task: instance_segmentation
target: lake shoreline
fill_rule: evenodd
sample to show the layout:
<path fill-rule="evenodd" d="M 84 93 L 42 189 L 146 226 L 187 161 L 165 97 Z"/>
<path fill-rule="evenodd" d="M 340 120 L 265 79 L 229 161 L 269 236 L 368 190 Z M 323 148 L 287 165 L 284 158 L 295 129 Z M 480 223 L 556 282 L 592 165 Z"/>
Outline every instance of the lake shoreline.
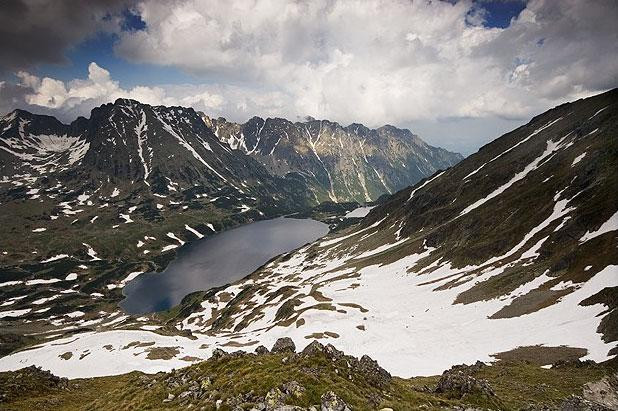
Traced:
<path fill-rule="evenodd" d="M 147 314 L 165 311 L 179 304 L 186 296 L 195 292 L 205 291 L 231 284 L 244 278 L 273 259 L 310 243 L 328 234 L 330 230 L 327 224 L 310 218 L 298 218 L 281 216 L 271 219 L 261 220 L 239 226 L 184 245 L 177 251 L 175 256 L 161 272 L 149 272 L 141 274 L 127 283 L 122 292 L 124 299 L 117 305 L 127 314 Z M 237 253 L 244 254 L 242 258 L 232 262 L 224 257 L 236 254 L 231 251 L 235 246 Z"/>

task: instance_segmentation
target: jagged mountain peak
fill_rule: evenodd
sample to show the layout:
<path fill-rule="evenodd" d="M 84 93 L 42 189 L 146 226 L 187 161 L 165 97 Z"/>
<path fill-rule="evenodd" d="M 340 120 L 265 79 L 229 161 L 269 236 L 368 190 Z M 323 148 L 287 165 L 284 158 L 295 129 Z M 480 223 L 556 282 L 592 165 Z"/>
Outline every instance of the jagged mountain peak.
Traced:
<path fill-rule="evenodd" d="M 375 200 L 381 195 L 394 192 L 440 169 L 447 168 L 461 159 L 460 155 L 430 146 L 409 131 L 386 126 L 373 130 L 361 124 L 353 124 L 343 127 L 339 123 L 326 120 L 307 119 L 303 122 L 292 122 L 287 119 L 254 117 L 242 124 L 230 122 L 224 119 L 215 119 L 204 116 L 204 121 L 221 141 L 256 158 L 273 174 L 283 176 L 294 175 L 306 182 L 317 201 L 357 201 L 362 202 Z"/>
<path fill-rule="evenodd" d="M 391 193 L 459 160 L 460 156 L 428 146 L 408 130 L 400 130 L 391 126 L 373 130 L 359 124 L 344 127 L 335 121 L 311 119 L 305 122 L 292 122 L 286 119 L 253 117 L 244 124 L 231 123 L 223 118 L 214 119 L 191 108 L 176 106 L 152 106 L 132 99 L 121 98 L 93 109 L 89 118 L 80 117 L 67 126 L 52 117 L 16 111 L 14 115 L 28 118 L 13 128 L 6 126 L 0 136 L 6 162 L 3 166 L 7 175 L 16 172 L 43 174 L 59 169 L 75 169 L 75 174 L 94 181 L 103 178 L 119 178 L 152 183 L 149 179 L 162 173 L 187 185 L 197 178 L 218 185 L 250 178 L 245 170 L 259 170 L 258 175 L 270 174 L 304 186 L 313 202 L 334 201 L 371 201 L 386 193 Z M 55 158 L 52 162 L 45 160 L 49 150 L 40 146 L 42 135 L 50 136 Z M 11 132 L 16 135 L 31 137 L 33 143 L 24 148 L 8 138 Z M 261 165 L 252 164 L 234 170 L 228 165 L 257 160 Z M 232 155 L 230 147 L 256 159 L 249 161 L 237 153 Z"/>
<path fill-rule="evenodd" d="M 81 184 L 98 184 L 100 180 L 112 186 L 105 191 L 111 191 L 118 184 L 139 183 L 144 191 L 163 195 L 168 192 L 169 180 L 174 181 L 178 190 L 200 185 L 205 192 L 229 187 L 238 191 L 242 185 L 249 181 L 273 184 L 272 178 L 261 165 L 243 154 L 235 153 L 219 141 L 194 109 L 183 107 L 152 106 L 128 99 L 119 99 L 93 109 L 89 118 L 80 117 L 69 125 L 64 125 L 52 117 L 36 115 L 25 112 L 16 112 L 15 116 L 22 115 L 28 118 L 20 122 L 13 121 L 16 127 L 5 127 L 0 134 L 0 156 L 3 160 L 0 167 L 5 179 L 11 180 L 16 175 L 47 176 L 57 172 L 64 172 L 59 178 L 70 179 Z M 290 188 L 286 182 L 282 187 Z"/>

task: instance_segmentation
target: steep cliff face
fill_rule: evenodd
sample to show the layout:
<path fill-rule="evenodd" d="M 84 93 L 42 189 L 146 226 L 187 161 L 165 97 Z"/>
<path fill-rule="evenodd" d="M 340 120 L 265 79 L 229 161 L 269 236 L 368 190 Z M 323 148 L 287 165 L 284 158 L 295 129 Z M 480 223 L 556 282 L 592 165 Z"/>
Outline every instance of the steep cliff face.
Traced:
<path fill-rule="evenodd" d="M 267 119 L 255 117 L 243 124 L 231 123 L 222 118 L 216 119 L 203 115 L 204 121 L 221 141 L 252 156 L 265 166 L 272 174 L 304 180 L 316 201 L 352 201 L 363 202 L 375 200 L 381 195 L 393 193 L 416 182 L 440 169 L 448 168 L 462 159 L 461 155 L 428 145 L 409 130 L 386 126 L 373 130 L 357 123 L 344 127 L 337 123 L 324 120 L 311 120 L 293 123 L 281 118 Z"/>

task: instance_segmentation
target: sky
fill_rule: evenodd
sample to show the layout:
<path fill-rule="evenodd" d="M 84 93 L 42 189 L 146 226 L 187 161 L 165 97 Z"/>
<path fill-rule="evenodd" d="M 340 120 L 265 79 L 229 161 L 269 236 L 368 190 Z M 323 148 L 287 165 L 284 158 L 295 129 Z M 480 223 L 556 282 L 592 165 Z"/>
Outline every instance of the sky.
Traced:
<path fill-rule="evenodd" d="M 150 104 L 191 106 L 208 114 L 242 122 L 256 115 L 300 120 L 308 116 L 348 124 L 358 122 L 374 128 L 387 124 L 407 128 L 428 142 L 467 155 L 502 134 L 528 122 L 534 116 L 561 103 L 596 94 L 618 86 L 618 0 L 507 0 L 495 1 L 473 0 L 451 1 L 427 0 L 329 0 L 317 1 L 265 0 L 142 0 L 92 0 L 84 3 L 70 0 L 3 0 L 0 16 L 0 114 L 17 108 L 55 116 L 65 123 L 89 114 L 92 108 L 124 96 Z"/>

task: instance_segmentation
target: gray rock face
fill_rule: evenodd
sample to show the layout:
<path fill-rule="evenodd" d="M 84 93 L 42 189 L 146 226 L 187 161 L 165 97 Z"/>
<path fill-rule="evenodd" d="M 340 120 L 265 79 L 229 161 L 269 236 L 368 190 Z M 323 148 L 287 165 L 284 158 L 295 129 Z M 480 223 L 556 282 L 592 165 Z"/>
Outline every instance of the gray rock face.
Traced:
<path fill-rule="evenodd" d="M 261 345 L 255 349 L 255 353 L 259 355 L 268 354 L 269 352 L 267 348 L 265 346 Z"/>
<path fill-rule="evenodd" d="M 225 351 L 219 348 L 216 348 L 212 353 L 211 358 L 216 359 L 218 359 L 228 355 Z"/>
<path fill-rule="evenodd" d="M 383 194 L 389 194 L 414 183 L 440 169 L 448 168 L 462 159 L 461 155 L 430 146 L 408 130 L 386 125 L 374 130 L 357 123 L 344 127 L 337 123 L 325 120 L 311 120 L 294 123 L 284 119 L 255 117 L 243 124 L 231 123 L 222 118 L 214 119 L 204 115 L 204 121 L 221 141 L 248 154 L 260 162 L 273 174 L 304 180 L 319 201 L 353 201 L 362 202 L 374 200 Z"/>
<path fill-rule="evenodd" d="M 341 351 L 335 348 L 333 345 L 329 343 L 324 348 L 324 352 L 329 358 L 338 359 L 342 358 L 345 354 Z"/>
<path fill-rule="evenodd" d="M 618 410 L 618 373 L 615 373 L 611 376 L 605 377 L 599 381 L 586 384 L 583 389 L 583 397 L 585 399 L 614 410 Z"/>
<path fill-rule="evenodd" d="M 284 337 L 278 339 L 273 346 L 271 351 L 274 353 L 284 353 L 288 352 L 290 353 L 294 353 L 296 348 L 294 343 L 292 339 L 288 337 Z"/>
<path fill-rule="evenodd" d="M 495 396 L 493 390 L 487 381 L 473 377 L 474 373 L 485 365 L 482 363 L 478 362 L 473 366 L 457 365 L 446 371 L 442 375 L 434 391 L 438 393 L 448 393 L 453 394 L 460 398 L 467 394 L 480 394 L 488 396 Z"/>
<path fill-rule="evenodd" d="M 303 349 L 302 354 L 305 355 L 315 355 L 315 354 L 324 352 L 325 346 L 319 342 L 320 341 L 314 340 Z"/>
<path fill-rule="evenodd" d="M 351 411 L 347 404 L 332 391 L 328 391 L 321 396 L 321 411 Z"/>
<path fill-rule="evenodd" d="M 609 408 L 605 406 L 586 399 L 578 396 L 573 395 L 568 398 L 560 405 L 559 410 L 562 411 L 609 411 L 616 410 L 616 408 Z"/>
<path fill-rule="evenodd" d="M 367 355 L 363 355 L 359 361 L 356 369 L 375 384 L 379 386 L 383 386 L 388 383 L 392 379 L 391 375 L 374 360 Z"/>

